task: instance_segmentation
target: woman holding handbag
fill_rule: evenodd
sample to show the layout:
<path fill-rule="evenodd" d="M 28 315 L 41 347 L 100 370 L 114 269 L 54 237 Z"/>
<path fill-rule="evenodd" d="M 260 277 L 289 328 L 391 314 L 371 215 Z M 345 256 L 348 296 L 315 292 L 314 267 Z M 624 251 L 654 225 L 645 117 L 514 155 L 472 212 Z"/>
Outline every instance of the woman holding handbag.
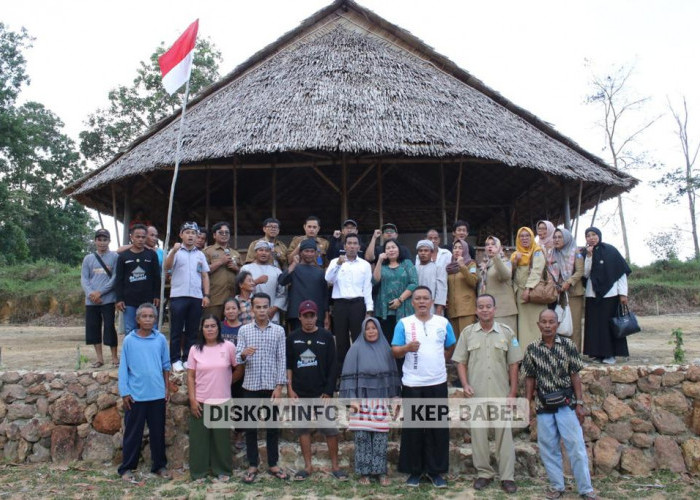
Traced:
<path fill-rule="evenodd" d="M 620 304 L 626 306 L 628 302 L 628 289 L 627 276 L 632 272 L 626 261 L 614 246 L 602 242 L 602 234 L 598 228 L 591 227 L 585 230 L 586 244 L 586 255 L 584 265 L 584 275 L 588 280 L 586 286 L 584 348 L 583 353 L 606 364 L 614 364 L 617 356 L 629 356 L 626 337 L 616 338 L 613 334 L 610 320 L 617 315 Z"/>
<path fill-rule="evenodd" d="M 574 238 L 568 229 L 562 228 L 555 230 L 553 237 L 554 246 L 552 264 L 550 270 L 555 281 L 561 292 L 568 299 L 567 303 L 570 309 L 573 328 L 571 338 L 580 353 L 582 346 L 582 319 L 584 307 L 584 290 L 582 279 L 584 272 L 584 261 L 582 252 L 577 248 Z"/>
<path fill-rule="evenodd" d="M 516 251 L 510 256 L 514 268 L 513 283 L 516 295 L 516 301 L 518 312 L 518 338 L 520 345 L 524 348 L 531 343 L 539 340 L 541 336 L 537 324 L 540 312 L 548 306 L 544 304 L 530 302 L 530 292 L 541 282 L 546 263 L 542 249 L 535 242 L 534 232 L 529 227 L 521 227 L 518 231 L 516 239 Z"/>

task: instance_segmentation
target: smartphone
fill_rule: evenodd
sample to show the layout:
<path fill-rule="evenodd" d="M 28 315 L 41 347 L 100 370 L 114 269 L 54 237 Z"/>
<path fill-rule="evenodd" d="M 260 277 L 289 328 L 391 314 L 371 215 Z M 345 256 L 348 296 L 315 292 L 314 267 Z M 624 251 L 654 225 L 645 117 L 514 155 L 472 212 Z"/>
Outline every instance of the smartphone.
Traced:
<path fill-rule="evenodd" d="M 344 250 L 340 250 L 339 253 L 340 256 L 344 256 L 346 255 L 346 251 Z"/>

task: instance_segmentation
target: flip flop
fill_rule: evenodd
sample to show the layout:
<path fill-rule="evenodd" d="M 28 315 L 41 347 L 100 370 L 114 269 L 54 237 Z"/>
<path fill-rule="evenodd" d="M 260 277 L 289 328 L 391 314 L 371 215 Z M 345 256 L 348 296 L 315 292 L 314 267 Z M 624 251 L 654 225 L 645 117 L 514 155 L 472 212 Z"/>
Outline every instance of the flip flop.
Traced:
<path fill-rule="evenodd" d="M 282 470 L 283 469 L 277 468 L 277 470 L 268 470 L 267 472 L 274 477 L 281 480 L 289 480 L 289 476 Z"/>
<path fill-rule="evenodd" d="M 246 484 L 250 484 L 254 483 L 257 477 L 258 472 L 257 470 L 255 471 L 247 471 L 244 476 L 242 481 Z"/>
<path fill-rule="evenodd" d="M 379 478 L 379 482 L 380 486 L 386 487 L 391 485 L 391 480 L 385 475 L 380 475 Z"/>
<path fill-rule="evenodd" d="M 333 471 L 332 470 L 332 475 L 337 479 L 341 481 L 345 481 L 348 480 L 348 476 L 346 472 L 341 469 Z"/>
<path fill-rule="evenodd" d="M 310 474 L 305 470 L 300 470 L 295 474 L 293 479 L 296 481 L 302 481 L 308 479 Z"/>
<path fill-rule="evenodd" d="M 366 486 L 371 484 L 371 481 L 369 476 L 362 476 L 358 481 L 359 484 L 362 485 Z"/>
<path fill-rule="evenodd" d="M 104 364 L 104 363 L 99 361 L 96 361 L 89 366 L 92 368 L 96 368 L 94 369 L 101 368 Z"/>

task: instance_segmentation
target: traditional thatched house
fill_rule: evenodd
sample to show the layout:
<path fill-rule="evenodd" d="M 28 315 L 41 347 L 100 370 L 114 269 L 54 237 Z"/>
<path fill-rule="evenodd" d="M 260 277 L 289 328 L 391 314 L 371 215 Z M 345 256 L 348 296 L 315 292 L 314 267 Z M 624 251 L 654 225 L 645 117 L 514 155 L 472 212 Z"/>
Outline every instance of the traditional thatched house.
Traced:
<path fill-rule="evenodd" d="M 481 233 L 494 232 L 509 241 L 515 227 L 544 218 L 563 223 L 601 201 L 633 188 L 637 179 L 616 171 L 547 124 L 494 91 L 406 31 L 349 0 L 337 0 L 252 57 L 190 102 L 173 221 L 175 228 L 184 218 L 202 221 L 233 220 L 235 235 L 258 235 L 263 218 L 276 214 L 287 233 L 299 232 L 306 214 L 320 215 L 326 230 L 332 230 L 347 216 L 355 217 L 366 232 L 389 220 L 398 224 L 401 232 L 421 232 L 430 226 L 445 227 L 458 216 L 468 219 Z M 164 119 L 108 163 L 70 186 L 66 192 L 87 206 L 128 220 L 135 207 L 143 208 L 151 220 L 164 229 L 179 121 L 175 115 Z"/>

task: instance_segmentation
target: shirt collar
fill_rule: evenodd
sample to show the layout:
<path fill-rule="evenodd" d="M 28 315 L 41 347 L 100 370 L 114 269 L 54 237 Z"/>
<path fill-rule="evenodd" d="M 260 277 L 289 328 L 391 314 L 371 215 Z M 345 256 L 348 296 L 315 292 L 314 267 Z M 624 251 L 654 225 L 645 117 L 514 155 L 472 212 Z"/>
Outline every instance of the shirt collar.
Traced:
<path fill-rule="evenodd" d="M 477 330 L 479 330 L 483 331 L 488 334 L 489 333 L 494 332 L 498 333 L 502 333 L 501 329 L 500 328 L 499 323 L 494 320 L 492 328 L 488 331 L 484 330 L 480 322 L 477 322 L 478 328 Z"/>

